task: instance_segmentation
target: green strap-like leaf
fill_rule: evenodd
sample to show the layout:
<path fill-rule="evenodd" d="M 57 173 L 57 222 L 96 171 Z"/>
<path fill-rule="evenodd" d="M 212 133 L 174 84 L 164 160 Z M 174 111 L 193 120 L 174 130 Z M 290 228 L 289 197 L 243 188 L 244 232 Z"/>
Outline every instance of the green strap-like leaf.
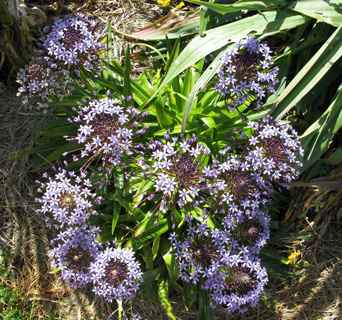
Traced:
<path fill-rule="evenodd" d="M 130 49 L 129 45 L 127 45 L 125 59 L 124 78 L 124 95 L 125 97 L 132 96 L 132 91 L 130 75 L 131 75 L 131 68 L 130 53 Z M 129 102 L 125 101 L 124 104 L 125 102 L 126 107 L 128 106 Z"/>
<path fill-rule="evenodd" d="M 320 49 L 300 71 L 286 88 L 278 99 L 272 112 L 272 116 L 275 118 L 280 119 L 304 97 L 323 77 L 327 72 L 342 55 L 342 27 L 340 26 Z"/>
<path fill-rule="evenodd" d="M 159 299 L 167 314 L 172 320 L 176 320 L 176 318 L 173 312 L 173 310 L 172 306 L 168 297 L 168 291 L 169 283 L 167 279 L 163 278 L 159 278 L 158 281 L 157 286 L 158 284 L 158 293 Z"/>
<path fill-rule="evenodd" d="M 264 36 L 273 34 L 282 30 L 294 28 L 306 22 L 310 19 L 304 16 L 288 11 L 282 11 L 280 12 L 266 12 L 262 15 L 258 14 L 229 24 L 212 29 L 205 32 L 205 37 L 196 36 L 181 53 L 172 66 L 159 87 L 150 99 L 151 100 L 160 90 L 180 73 L 194 64 L 201 59 L 208 55 L 212 52 L 225 46 L 230 43 L 235 42 L 244 37 L 250 34 L 263 34 Z"/>
<path fill-rule="evenodd" d="M 210 68 L 207 68 L 200 78 L 197 80 L 187 100 L 182 122 L 182 132 L 185 132 L 187 123 L 188 120 L 197 95 L 198 91 L 204 88 L 206 84 L 210 81 L 219 69 L 222 64 L 221 60 L 220 59 L 223 53 L 223 50 L 222 53 L 218 55 L 215 59 L 211 64 Z"/>
<path fill-rule="evenodd" d="M 342 104 L 342 83 L 337 91 L 337 95 L 328 108 L 321 117 L 308 128 L 301 137 L 302 144 L 305 150 L 304 160 L 302 160 L 303 166 L 299 169 L 303 172 L 306 170 L 320 158 L 329 147 L 331 140 L 334 135 L 342 126 L 342 112 L 341 108 Z"/>
<path fill-rule="evenodd" d="M 340 26 L 342 22 L 341 6 L 339 7 L 331 5 L 325 0 L 298 0 L 293 2 L 295 7 L 291 7 L 291 9 L 305 15 L 309 16 L 325 23 L 330 24 L 336 27 Z"/>
<path fill-rule="evenodd" d="M 234 12 L 242 10 L 267 10 L 268 8 L 263 1 L 251 1 L 245 2 L 237 1 L 236 3 L 232 4 L 225 5 L 219 4 L 210 3 L 202 1 L 194 0 L 187 0 L 187 3 L 188 2 L 204 6 L 222 15 L 227 13 Z"/>

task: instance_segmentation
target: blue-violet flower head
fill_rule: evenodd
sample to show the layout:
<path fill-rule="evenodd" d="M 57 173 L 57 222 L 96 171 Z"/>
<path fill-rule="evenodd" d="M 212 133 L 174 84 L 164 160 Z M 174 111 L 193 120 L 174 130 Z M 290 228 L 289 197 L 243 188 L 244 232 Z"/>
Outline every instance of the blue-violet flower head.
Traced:
<path fill-rule="evenodd" d="M 264 286 L 268 281 L 266 269 L 261 266 L 259 261 L 251 256 L 239 254 L 226 254 L 221 260 L 220 265 L 214 265 L 207 271 L 207 279 L 202 286 L 201 288 L 209 291 L 212 304 L 211 306 L 214 308 L 220 305 L 224 307 L 229 313 L 236 311 L 241 313 L 245 312 L 248 307 L 255 307 L 264 292 Z"/>
<path fill-rule="evenodd" d="M 124 99 L 130 101 L 130 97 L 119 99 L 104 98 L 99 100 L 92 100 L 84 106 L 78 106 L 79 114 L 68 121 L 74 123 L 78 129 L 78 133 L 76 137 L 64 137 L 69 141 L 76 141 L 80 144 L 85 144 L 81 151 L 81 158 L 88 157 L 85 167 L 94 160 L 101 161 L 100 166 L 108 170 L 112 165 L 116 166 L 125 165 L 124 160 L 124 156 L 128 156 L 129 159 L 140 151 L 141 144 L 135 142 L 135 139 L 144 133 L 148 127 L 138 128 L 142 120 L 148 113 L 142 112 L 133 107 L 124 108 L 123 103 Z M 74 155 L 74 162 L 80 159 Z"/>
<path fill-rule="evenodd" d="M 40 185 L 39 191 L 43 195 L 35 200 L 41 204 L 41 208 L 37 211 L 46 215 L 46 221 L 49 227 L 53 227 L 57 229 L 73 226 L 78 227 L 86 227 L 88 224 L 88 219 L 89 215 L 96 215 L 99 213 L 92 207 L 101 203 L 102 198 L 97 196 L 92 190 L 92 182 L 87 178 L 87 172 L 81 172 L 80 175 L 76 175 L 73 171 L 68 171 L 60 168 L 53 179 L 46 174 L 42 175 L 49 180 L 44 183 L 37 181 Z"/>
<path fill-rule="evenodd" d="M 63 79 L 63 72 L 59 70 L 57 65 L 45 60 L 41 57 L 34 57 L 29 64 L 24 69 L 20 69 L 17 75 L 17 81 L 21 86 L 18 90 L 17 96 L 21 96 L 23 104 L 28 105 L 29 100 L 34 100 L 37 104 L 37 108 L 46 108 L 49 102 L 52 102 L 54 97 L 61 101 L 64 96 L 68 94 L 67 84 L 70 81 Z"/>
<path fill-rule="evenodd" d="M 71 288 L 76 289 L 82 288 L 91 282 L 90 272 L 89 268 L 91 263 L 93 263 L 102 250 L 102 245 L 97 240 L 99 229 L 93 228 L 89 230 L 77 227 L 72 227 L 60 233 L 52 242 L 55 247 L 49 254 L 52 259 L 52 267 L 55 269 L 60 267 L 61 273 L 61 279 L 68 281 Z"/>
<path fill-rule="evenodd" d="M 139 284 L 142 280 L 142 274 L 139 263 L 134 259 L 134 253 L 131 249 L 113 248 L 108 245 L 103 252 L 99 254 L 95 262 L 91 264 L 90 268 L 92 273 L 93 289 L 94 293 L 104 298 L 106 301 L 111 302 L 114 300 L 132 299 L 139 288 Z"/>
<path fill-rule="evenodd" d="M 218 72 L 214 85 L 215 90 L 219 92 L 224 98 L 229 111 L 235 111 L 237 107 L 244 104 L 249 105 L 253 110 L 257 111 L 262 105 L 262 98 L 269 92 L 274 93 L 274 85 L 278 82 L 276 78 L 278 67 L 270 68 L 273 64 L 270 54 L 270 48 L 265 44 L 257 40 L 253 37 L 248 37 L 245 39 L 241 40 L 236 43 L 237 47 L 229 50 L 222 56 L 222 65 Z"/>

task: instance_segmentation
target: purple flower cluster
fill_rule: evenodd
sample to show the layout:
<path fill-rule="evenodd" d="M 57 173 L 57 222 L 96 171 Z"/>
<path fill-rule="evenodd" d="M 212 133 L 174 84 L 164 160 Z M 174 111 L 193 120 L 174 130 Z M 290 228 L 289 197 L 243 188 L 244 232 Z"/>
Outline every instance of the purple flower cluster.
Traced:
<path fill-rule="evenodd" d="M 54 101 L 54 97 L 60 100 L 69 93 L 68 85 L 71 81 L 70 75 L 80 77 L 80 69 L 85 68 L 89 70 L 100 70 L 104 60 L 108 57 L 105 54 L 107 49 L 106 44 L 101 41 L 108 34 L 100 27 L 100 23 L 91 18 L 86 17 L 82 14 L 67 15 L 62 19 L 56 18 L 51 27 L 46 26 L 43 30 L 45 34 L 40 43 L 41 49 L 37 51 L 38 57 L 32 59 L 31 63 L 24 69 L 21 69 L 17 76 L 17 81 L 21 86 L 18 91 L 18 95 L 23 97 L 23 103 L 27 104 L 29 99 L 36 100 L 38 108 L 47 107 L 49 102 Z"/>
<path fill-rule="evenodd" d="M 134 198 L 130 210 L 147 210 L 145 219 L 152 219 L 155 225 L 168 213 L 172 211 L 173 229 L 169 237 L 180 271 L 180 277 L 183 281 L 201 285 L 201 289 L 209 292 L 212 308 L 221 305 L 229 312 L 239 311 L 244 312 L 248 306 L 255 306 L 262 294 L 267 280 L 266 269 L 262 268 L 257 257 L 269 237 L 270 218 L 265 214 L 265 208 L 275 187 L 285 187 L 300 174 L 297 169 L 301 164 L 297 158 L 304 155 L 297 134 L 291 126 L 267 119 L 249 123 L 249 128 L 240 132 L 241 145 L 234 150 L 227 145 L 216 155 L 212 155 L 210 149 L 194 135 L 171 137 L 168 130 L 162 141 L 151 139 L 144 144 L 143 136 L 149 127 L 141 125 L 148 114 L 129 105 L 131 97 L 113 98 L 109 92 L 105 98 L 82 100 L 83 104 L 73 108 L 75 115 L 67 120 L 78 128 L 75 136 L 65 136 L 66 140 L 78 142 L 79 148 L 71 152 L 74 161 L 78 161 L 82 167 L 80 173 L 59 169 L 54 177 L 44 176 L 48 181 L 40 184 L 39 212 L 45 215 L 48 225 L 61 232 L 52 242 L 54 248 L 50 253 L 53 267 L 60 269 L 62 276 L 75 289 L 91 285 L 94 293 L 107 301 L 131 299 L 138 291 L 142 276 L 139 262 L 135 259 L 133 249 L 125 249 L 108 242 L 103 246 L 98 240 L 101 229 L 90 226 L 89 217 L 97 214 L 96 207 L 103 201 L 94 190 L 94 184 L 87 176 L 86 170 L 92 165 L 106 176 L 114 173 L 114 181 L 123 181 L 123 175 L 129 183 L 127 192 L 119 198 L 128 202 L 126 196 Z M 53 95 L 61 97 L 63 93 L 59 76 L 68 76 L 70 72 L 78 74 L 77 68 L 97 69 L 102 61 L 99 57 L 105 49 L 101 42 L 104 35 L 98 32 L 98 26 L 96 22 L 81 15 L 56 20 L 52 27 L 45 29 L 46 34 L 40 54 L 45 58 L 37 58 L 19 74 L 20 91 L 32 99 L 37 93 L 43 101 L 50 101 Z M 234 112 L 241 105 L 256 110 L 262 106 L 263 97 L 269 92 L 274 92 L 277 68 L 269 69 L 272 65 L 269 48 L 253 37 L 237 42 L 237 49 L 232 49 L 223 56 L 223 64 L 217 75 L 216 90 L 222 95 L 229 110 Z M 176 229 L 176 217 L 183 220 Z M 103 177 L 95 183 L 103 184 Z"/>
<path fill-rule="evenodd" d="M 243 213 L 248 216 L 253 217 L 258 208 L 267 203 L 270 190 L 269 186 L 265 183 L 258 173 L 254 169 L 250 162 L 246 159 L 242 157 L 240 158 L 236 156 L 228 156 L 222 161 L 215 161 L 212 166 L 215 177 L 212 188 L 217 200 L 215 213 L 222 213 L 236 217 L 240 216 Z"/>
<path fill-rule="evenodd" d="M 287 188 L 289 183 L 298 177 L 300 173 L 296 168 L 302 166 L 301 162 L 297 160 L 298 157 L 302 157 L 304 153 L 297 132 L 289 125 L 282 125 L 277 121 L 270 122 L 273 119 L 264 119 L 258 122 L 250 122 L 250 126 L 254 131 L 247 144 L 245 156 L 252 166 L 264 179 L 269 181 L 274 185 Z"/>
<path fill-rule="evenodd" d="M 229 238 L 226 232 L 215 229 L 210 229 L 206 222 L 202 222 L 194 225 L 188 218 L 189 222 L 189 226 L 187 230 L 186 235 L 182 240 L 178 241 L 178 236 L 175 232 L 171 234 L 170 239 L 173 249 L 173 253 L 178 261 L 179 265 L 181 279 L 186 282 L 197 283 L 200 279 L 200 277 L 205 275 L 212 264 L 219 261 L 222 257 L 227 247 Z"/>
<path fill-rule="evenodd" d="M 78 75 L 80 71 L 76 68 L 83 67 L 90 69 L 98 69 L 105 56 L 102 58 L 99 57 L 106 51 L 106 45 L 100 41 L 107 35 L 99 29 L 99 24 L 92 18 L 85 17 L 82 13 L 75 15 L 67 15 L 62 19 L 56 18 L 53 25 L 50 27 L 45 27 L 43 31 L 46 33 L 41 45 L 43 49 L 38 53 L 48 59 L 63 65 L 66 70 L 74 72 Z"/>
<path fill-rule="evenodd" d="M 278 70 L 277 66 L 270 70 L 270 68 L 273 64 L 270 54 L 270 48 L 265 44 L 252 37 L 241 40 L 236 43 L 237 48 L 233 48 L 226 52 L 222 58 L 222 65 L 217 74 L 217 78 L 214 85 L 215 90 L 219 92 L 224 98 L 229 111 L 235 111 L 240 105 L 246 105 L 255 110 L 259 109 L 262 105 L 262 100 L 268 92 L 274 93 L 274 86 L 277 82 L 276 77 Z"/>
<path fill-rule="evenodd" d="M 81 172 L 80 177 L 74 172 L 59 168 L 59 169 L 54 178 L 50 177 L 46 173 L 42 176 L 49 181 L 44 183 L 37 181 L 40 185 L 40 187 L 38 191 L 42 193 L 42 197 L 35 200 L 41 204 L 41 208 L 39 212 L 43 213 L 46 217 L 47 224 L 51 227 L 58 229 L 65 227 L 63 226 L 87 227 L 89 215 L 98 215 L 97 211 L 93 209 L 93 206 L 100 204 L 102 198 L 97 196 L 92 190 L 92 182 L 87 178 L 87 172 Z"/>
<path fill-rule="evenodd" d="M 207 180 L 210 175 L 210 171 L 206 165 L 209 159 L 210 151 L 204 144 L 196 142 L 196 137 L 194 134 L 191 139 L 185 139 L 183 134 L 180 135 L 180 139 L 176 138 L 170 139 L 169 132 L 164 135 L 165 141 L 152 140 L 147 149 L 152 151 L 151 157 L 147 159 L 141 157 L 139 163 L 143 171 L 143 176 L 149 181 L 153 183 L 154 189 L 149 190 L 143 194 L 144 199 L 140 203 L 146 200 L 152 200 L 158 203 L 156 210 L 164 213 L 171 208 L 183 208 L 187 211 L 196 211 L 201 206 L 206 203 L 206 197 L 205 193 L 209 187 Z"/>
<path fill-rule="evenodd" d="M 303 151 L 295 131 L 288 125 L 283 125 L 271 119 L 264 119 L 250 125 L 248 132 L 241 132 L 241 140 L 245 139 L 244 148 L 235 150 L 226 146 L 205 169 L 197 172 L 205 172 L 203 183 L 205 187 L 202 191 L 208 193 L 204 203 L 206 215 L 187 214 L 184 219 L 187 223 L 183 232 L 175 231 L 169 236 L 172 246 L 172 252 L 177 259 L 180 271 L 180 277 L 184 282 L 203 283 L 202 288 L 210 293 L 212 308 L 220 304 L 230 312 L 238 311 L 243 313 L 249 305 L 254 307 L 263 293 L 263 287 L 267 281 L 267 277 L 265 269 L 261 267 L 257 256 L 269 237 L 269 225 L 270 219 L 264 211 L 275 185 L 284 187 L 300 174 L 295 168 L 301 164 L 296 158 L 302 156 Z M 217 220 L 215 227 L 210 220 L 210 216 L 215 216 Z M 200 202 L 199 193 L 191 200 Z M 160 147 L 155 150 L 165 150 Z M 188 177 L 187 182 L 192 182 Z"/>
<path fill-rule="evenodd" d="M 133 107 L 124 108 L 122 104 L 125 100 L 129 102 L 131 97 L 123 98 L 121 100 L 108 98 L 104 98 L 99 100 L 91 100 L 84 106 L 79 106 L 73 110 L 79 114 L 68 121 L 74 123 L 78 129 L 78 133 L 76 137 L 64 137 L 69 141 L 76 141 L 84 146 L 81 151 L 80 157 L 88 159 L 84 167 L 93 161 L 100 162 L 101 168 L 106 168 L 110 171 L 110 166 L 125 166 L 123 159 L 124 155 L 132 157 L 138 153 L 141 144 L 134 142 L 140 135 L 144 134 L 148 127 L 138 128 L 141 122 L 147 114 L 147 112 L 141 112 Z M 77 156 L 73 155 L 74 161 L 80 160 Z"/>
<path fill-rule="evenodd" d="M 61 101 L 64 96 L 68 94 L 67 88 L 68 80 L 63 80 L 63 71 L 59 70 L 57 64 L 47 61 L 41 57 L 33 58 L 29 65 L 28 64 L 25 68 L 20 70 L 17 76 L 17 81 L 21 86 L 18 90 L 17 96 L 21 96 L 23 103 L 27 105 L 31 99 L 35 100 L 37 104 L 37 108 L 47 108 L 47 103 L 53 101 L 52 97 L 56 97 Z"/>
<path fill-rule="evenodd" d="M 88 219 L 90 215 L 98 215 L 97 211 L 92 208 L 100 204 L 102 199 L 91 190 L 92 184 L 85 171 L 80 171 L 80 177 L 73 172 L 69 172 L 64 169 L 59 169 L 53 179 L 44 173 L 44 177 L 49 181 L 45 183 L 39 182 L 40 186 L 39 190 L 43 197 L 35 199 L 42 205 L 38 212 L 45 214 L 47 218 L 48 225 L 57 229 L 61 229 L 60 233 L 50 242 L 54 247 L 50 254 L 53 268 L 59 268 L 61 272 L 61 279 L 68 281 L 70 286 L 75 289 L 82 288 L 91 283 L 95 293 L 110 302 L 114 299 L 131 299 L 139 288 L 139 284 L 142 280 L 140 268 L 140 264 L 134 259 L 134 255 L 131 249 L 113 248 L 114 244 L 108 243 L 104 246 L 98 241 L 100 229 L 91 226 Z"/>
<path fill-rule="evenodd" d="M 202 288 L 209 291 L 213 309 L 214 308 L 219 305 L 223 306 L 229 313 L 236 311 L 243 313 L 246 311 L 248 307 L 255 307 L 264 292 L 264 286 L 268 281 L 266 269 L 260 265 L 259 259 L 251 259 L 251 256 L 240 253 L 238 254 L 225 254 L 217 264 L 213 264 L 209 269 L 206 276 L 206 280 L 203 285 Z"/>
<path fill-rule="evenodd" d="M 211 307 L 222 306 L 229 312 L 239 311 L 243 313 L 248 306 L 255 306 L 263 293 L 263 288 L 267 281 L 267 274 L 265 268 L 262 268 L 256 255 L 265 244 L 269 234 L 269 219 L 260 213 L 259 218 L 249 220 L 245 217 L 243 221 L 239 221 L 228 215 L 220 228 L 210 228 L 206 221 L 199 222 L 188 219 L 188 225 L 182 237 L 175 232 L 171 234 L 170 239 L 173 248 L 172 252 L 176 257 L 180 271 L 180 277 L 184 282 L 202 283 L 201 288 L 210 293 Z"/>
<path fill-rule="evenodd" d="M 139 263 L 134 259 L 134 252 L 130 249 L 114 248 L 107 246 L 105 250 L 99 254 L 95 262 L 91 264 L 90 269 L 92 274 L 93 290 L 96 294 L 102 297 L 109 302 L 116 300 L 131 299 L 139 288 L 138 283 L 142 281 L 142 274 Z"/>
<path fill-rule="evenodd" d="M 99 233 L 99 229 L 93 228 L 89 230 L 78 227 L 72 227 L 58 234 L 58 235 L 52 242 L 54 248 L 50 253 L 50 257 L 53 257 L 52 266 L 54 269 L 59 268 L 62 274 L 61 278 L 68 281 L 71 288 L 77 289 L 85 287 L 91 280 L 92 272 L 91 274 L 90 265 L 96 260 L 102 249 L 102 245 L 97 241 L 96 242 Z"/>
<path fill-rule="evenodd" d="M 228 215 L 224 218 L 222 222 L 224 229 L 230 236 L 229 247 L 231 252 L 237 252 L 246 250 L 251 254 L 255 255 L 259 254 L 260 250 L 266 245 L 266 241 L 269 237 L 269 227 L 270 217 L 266 215 L 261 211 L 255 211 L 253 217 L 251 217 L 243 213 L 238 216 Z"/>

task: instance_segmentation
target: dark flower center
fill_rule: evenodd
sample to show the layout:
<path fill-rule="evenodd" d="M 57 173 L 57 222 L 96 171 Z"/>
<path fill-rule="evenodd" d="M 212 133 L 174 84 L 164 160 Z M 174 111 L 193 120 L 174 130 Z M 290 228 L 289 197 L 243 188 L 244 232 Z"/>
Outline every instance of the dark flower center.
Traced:
<path fill-rule="evenodd" d="M 98 118 L 94 118 L 93 123 L 92 123 L 95 129 L 95 133 L 101 137 L 107 141 L 105 142 L 109 142 L 109 137 L 113 134 L 114 134 L 117 127 L 118 126 L 113 116 L 105 115 L 103 115 Z"/>
<path fill-rule="evenodd" d="M 188 189 L 193 186 L 198 177 L 199 172 L 198 167 L 199 164 L 197 160 L 195 162 L 193 156 L 187 153 L 183 153 L 180 158 L 175 157 L 175 159 L 173 159 L 173 163 L 169 170 L 170 176 L 174 176 L 178 182 L 179 188 L 184 189 L 182 188 Z"/>
<path fill-rule="evenodd" d="M 231 268 L 227 270 L 227 275 L 225 279 L 225 290 L 228 295 L 232 293 L 243 295 L 247 294 L 250 291 L 254 289 L 257 285 L 258 279 L 257 281 L 257 276 L 255 272 L 245 267 L 240 264 Z"/>
<path fill-rule="evenodd" d="M 66 259 L 69 263 L 69 267 L 74 270 L 80 271 L 84 271 L 89 267 L 90 263 L 94 261 L 93 257 L 91 257 L 89 251 L 86 249 L 80 246 L 76 246 L 76 247 L 70 249 L 66 255 Z"/>
<path fill-rule="evenodd" d="M 223 177 L 227 185 L 226 191 L 229 191 L 233 196 L 235 201 L 236 200 L 242 200 L 252 193 L 252 191 L 256 188 L 255 184 L 248 176 L 245 172 L 237 171 L 232 170 L 234 171 L 226 172 Z"/>
<path fill-rule="evenodd" d="M 238 225 L 234 231 L 235 238 L 240 242 L 241 242 L 246 245 L 254 245 L 260 236 L 263 231 L 263 228 L 260 222 L 256 219 L 247 219 Z"/>
<path fill-rule="evenodd" d="M 87 38 L 82 34 L 81 29 L 78 29 L 73 26 L 69 26 L 64 30 L 63 37 L 60 42 L 64 45 L 65 49 L 69 51 L 70 50 L 74 47 L 76 43 L 81 42 Z"/>
<path fill-rule="evenodd" d="M 76 207 L 74 197 L 71 195 L 67 193 L 68 194 L 64 194 L 59 197 L 59 206 L 62 208 L 68 210 L 66 211 L 71 211 Z"/>
<path fill-rule="evenodd" d="M 256 78 L 259 60 L 259 56 L 256 52 L 251 52 L 244 48 L 240 51 L 238 56 L 234 58 L 234 65 L 236 68 L 236 72 L 235 77 L 240 81 L 247 81 L 245 80 L 251 81 Z"/>
<path fill-rule="evenodd" d="M 263 150 L 263 156 L 266 158 L 271 159 L 277 161 L 283 161 L 283 157 L 289 149 L 284 145 L 284 141 L 276 137 L 272 137 L 272 139 L 264 139 L 260 141 L 260 145 L 262 146 Z"/>
<path fill-rule="evenodd" d="M 190 246 L 191 250 L 192 258 L 199 264 L 203 266 L 209 266 L 215 256 L 217 250 L 215 245 L 213 241 L 210 237 L 207 238 L 195 236 Z"/>
<path fill-rule="evenodd" d="M 105 268 L 106 281 L 114 286 L 117 286 L 127 279 L 128 266 L 127 263 L 126 263 L 122 261 L 118 261 L 114 259 L 111 259 Z"/>

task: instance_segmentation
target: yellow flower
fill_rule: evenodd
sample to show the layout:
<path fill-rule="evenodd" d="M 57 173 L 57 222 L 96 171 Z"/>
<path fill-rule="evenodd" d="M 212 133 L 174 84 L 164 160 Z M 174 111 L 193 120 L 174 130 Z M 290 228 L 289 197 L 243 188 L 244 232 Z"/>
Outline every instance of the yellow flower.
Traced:
<path fill-rule="evenodd" d="M 295 258 L 297 261 L 297 259 L 300 255 L 301 254 L 300 250 L 293 252 L 288 256 L 288 260 L 286 264 L 294 264 Z"/>
<path fill-rule="evenodd" d="M 165 7 L 171 7 L 171 3 L 170 5 L 171 0 L 158 0 L 158 2 L 156 3 L 163 5 Z"/>
<path fill-rule="evenodd" d="M 181 10 L 181 8 L 185 6 L 184 2 L 182 1 L 174 8 L 177 10 Z"/>
<path fill-rule="evenodd" d="M 180 3 L 175 6 L 177 7 L 172 7 L 174 6 L 176 1 L 168 0 L 158 0 L 157 3 L 163 5 L 165 7 L 171 7 L 177 10 L 181 10 L 181 8 L 185 6 L 185 5 L 184 1 L 180 1 Z"/>

